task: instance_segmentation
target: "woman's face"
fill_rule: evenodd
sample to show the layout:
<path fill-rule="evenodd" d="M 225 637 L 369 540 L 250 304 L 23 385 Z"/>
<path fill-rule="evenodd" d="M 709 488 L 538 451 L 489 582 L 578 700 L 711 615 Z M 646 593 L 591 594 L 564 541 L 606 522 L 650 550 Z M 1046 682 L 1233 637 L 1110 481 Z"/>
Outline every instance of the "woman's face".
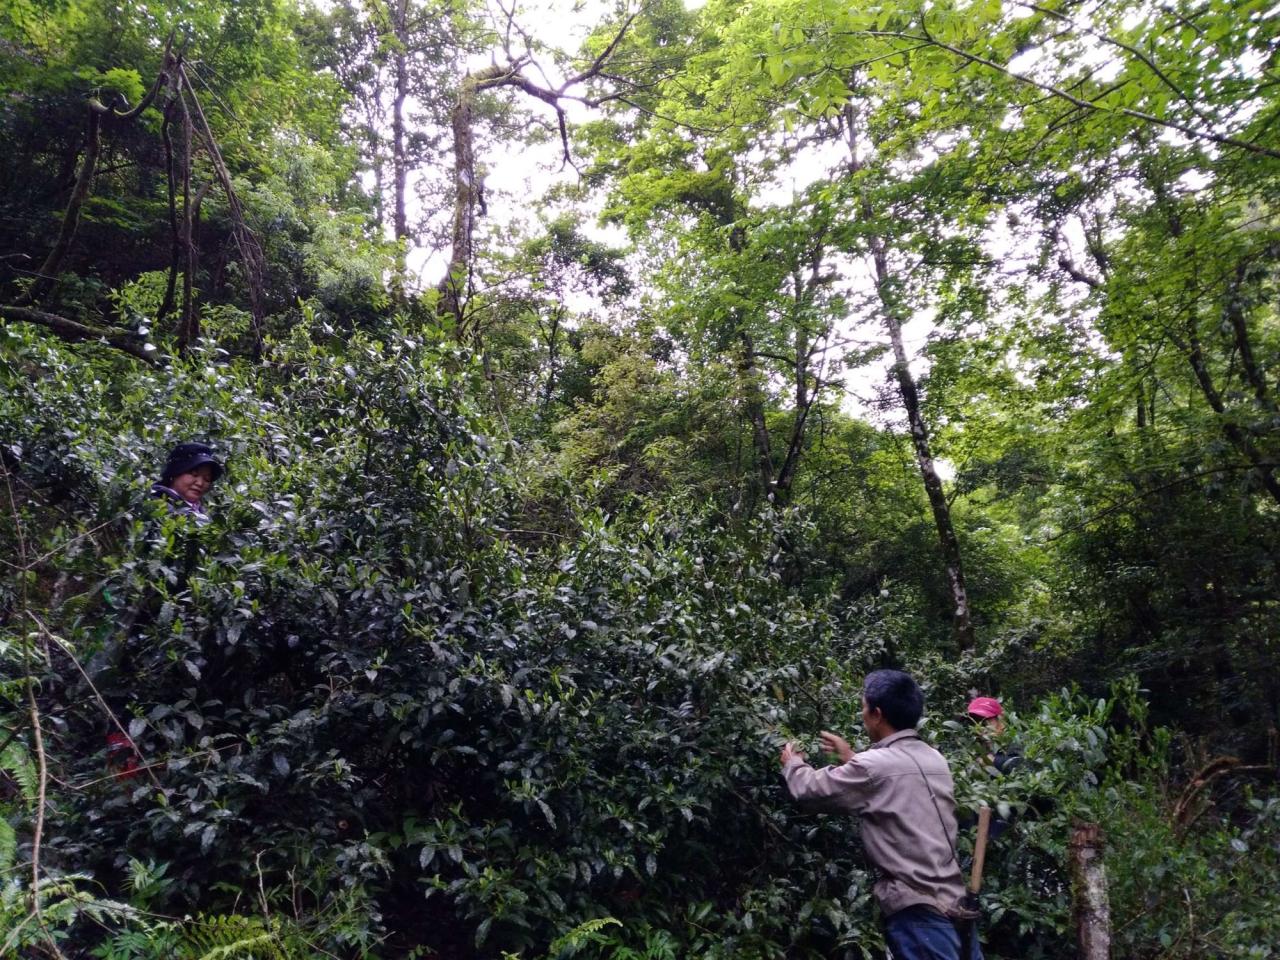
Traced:
<path fill-rule="evenodd" d="M 214 467 L 209 464 L 202 464 L 189 472 L 179 474 L 172 479 L 171 488 L 183 499 L 193 505 L 199 505 L 203 497 L 211 487 L 214 481 Z"/>

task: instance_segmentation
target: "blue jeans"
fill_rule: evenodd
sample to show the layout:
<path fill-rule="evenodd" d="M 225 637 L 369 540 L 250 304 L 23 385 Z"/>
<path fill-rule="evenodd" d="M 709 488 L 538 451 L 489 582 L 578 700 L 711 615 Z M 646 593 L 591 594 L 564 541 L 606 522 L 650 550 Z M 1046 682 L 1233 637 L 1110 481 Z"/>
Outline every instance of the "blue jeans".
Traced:
<path fill-rule="evenodd" d="M 976 923 L 970 923 L 970 952 L 968 958 L 961 958 L 961 938 L 954 921 L 923 905 L 906 908 L 888 916 L 886 938 L 893 960 L 983 960 L 978 941 Z"/>

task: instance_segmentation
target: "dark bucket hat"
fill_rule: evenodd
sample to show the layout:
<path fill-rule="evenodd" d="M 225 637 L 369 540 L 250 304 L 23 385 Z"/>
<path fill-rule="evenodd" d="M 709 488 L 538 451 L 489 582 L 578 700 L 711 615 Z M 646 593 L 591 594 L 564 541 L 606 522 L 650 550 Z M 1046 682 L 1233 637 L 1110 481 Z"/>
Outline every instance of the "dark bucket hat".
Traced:
<path fill-rule="evenodd" d="M 193 470 L 202 465 L 207 464 L 213 467 L 213 480 L 218 480 L 224 472 L 223 464 L 215 457 L 213 447 L 205 443 L 189 441 L 177 444 L 170 452 L 160 478 L 162 483 L 167 485 L 173 478 Z"/>

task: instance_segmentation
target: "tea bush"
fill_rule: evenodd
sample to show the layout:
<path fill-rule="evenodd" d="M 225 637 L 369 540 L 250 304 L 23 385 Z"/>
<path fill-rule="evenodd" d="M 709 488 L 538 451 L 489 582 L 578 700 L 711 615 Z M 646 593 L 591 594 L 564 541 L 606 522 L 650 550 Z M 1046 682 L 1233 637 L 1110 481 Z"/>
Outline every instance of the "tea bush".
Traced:
<path fill-rule="evenodd" d="M 276 346 L 271 364 L 256 369 L 208 349 L 166 368 L 142 369 L 2 329 L 0 440 L 6 475 L 5 549 L 17 574 L 5 585 L 0 660 L 8 731 L 39 717 L 45 744 L 14 735 L 0 752 L 7 778 L 0 840 L 6 949 L 109 957 L 541 955 L 710 958 L 878 956 L 882 945 L 855 823 L 796 809 L 776 773 L 778 746 L 826 728 L 852 731 L 862 672 L 915 649 L 908 639 L 889 651 L 899 606 L 849 600 L 791 577 L 797 555 L 820 554 L 813 528 L 800 510 L 726 518 L 674 496 L 609 516 L 586 487 L 534 468 L 535 451 L 499 440 L 470 399 L 484 382 L 449 342 L 399 329 L 314 346 L 323 328 Z M 997 652 L 944 661 L 936 654 L 904 663 L 927 684 L 934 716 L 924 728 L 954 759 L 961 802 L 1019 816 L 993 848 L 987 892 L 989 956 L 1057 957 L 1071 950 L 1065 840 L 1074 817 L 1106 827 L 1119 956 L 1270 956 L 1276 939 L 1274 877 L 1280 821 L 1274 790 L 1248 793 L 1246 773 L 1219 778 L 1191 823 L 1177 821 L 1171 735 L 1146 729 L 1143 702 L 1132 683 L 1101 699 L 1066 690 L 1010 717 L 1026 761 L 1006 777 L 993 777 L 968 727 L 947 722 L 973 684 L 1002 670 Z M 145 495 L 166 446 L 192 436 L 215 441 L 229 466 L 211 499 L 215 522 L 200 528 Z M 116 720 L 136 745 L 144 769 L 127 779 L 106 771 L 105 738 Z M 44 784 L 39 890 L 30 884 L 38 794 Z"/>

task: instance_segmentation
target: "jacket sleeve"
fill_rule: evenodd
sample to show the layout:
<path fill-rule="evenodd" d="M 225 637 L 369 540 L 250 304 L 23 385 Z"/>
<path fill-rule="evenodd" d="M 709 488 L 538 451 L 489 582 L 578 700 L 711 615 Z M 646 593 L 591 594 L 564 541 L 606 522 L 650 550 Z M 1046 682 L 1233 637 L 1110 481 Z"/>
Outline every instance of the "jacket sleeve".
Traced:
<path fill-rule="evenodd" d="M 866 765 L 856 755 L 844 764 L 815 769 L 799 758 L 794 758 L 783 768 L 783 775 L 794 799 L 818 811 L 859 813 L 863 811 L 874 788 L 874 782 Z"/>

